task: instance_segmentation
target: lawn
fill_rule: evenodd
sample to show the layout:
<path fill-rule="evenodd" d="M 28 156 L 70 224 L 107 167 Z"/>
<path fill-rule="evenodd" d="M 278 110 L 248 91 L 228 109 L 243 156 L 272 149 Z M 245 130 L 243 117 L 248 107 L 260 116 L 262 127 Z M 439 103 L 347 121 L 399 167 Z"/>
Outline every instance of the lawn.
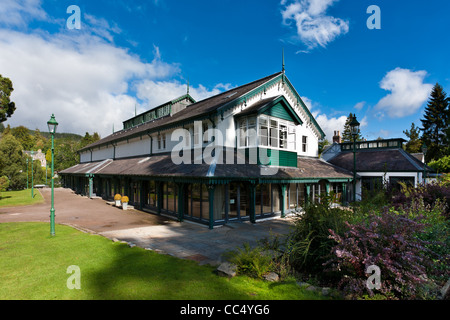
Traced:
<path fill-rule="evenodd" d="M 50 237 L 47 223 L 5 223 L 0 225 L 0 300 L 14 299 L 23 300 L 32 300 L 36 299 L 51 300 L 79 299 L 84 300 L 136 299 L 155 300 L 235 300 L 247 299 L 268 300 L 291 300 L 322 299 L 322 297 L 298 287 L 294 280 L 276 283 L 239 276 L 230 279 L 218 276 L 214 273 L 215 268 L 210 266 L 199 266 L 196 262 L 180 259 L 167 255 L 160 254 L 137 247 L 131 248 L 124 243 L 114 242 L 101 236 L 84 233 L 67 226 L 57 225 L 56 236 Z M 68 289 L 67 280 L 73 275 L 67 272 L 67 268 L 73 264 L 80 268 L 81 275 L 80 279 L 81 289 Z"/>
<path fill-rule="evenodd" d="M 18 191 L 6 191 L 0 193 L 0 207 L 4 207 L 24 205 L 30 205 L 34 204 L 43 203 L 44 199 L 38 189 L 34 188 L 34 198 L 31 197 L 31 189 L 22 190 Z"/>

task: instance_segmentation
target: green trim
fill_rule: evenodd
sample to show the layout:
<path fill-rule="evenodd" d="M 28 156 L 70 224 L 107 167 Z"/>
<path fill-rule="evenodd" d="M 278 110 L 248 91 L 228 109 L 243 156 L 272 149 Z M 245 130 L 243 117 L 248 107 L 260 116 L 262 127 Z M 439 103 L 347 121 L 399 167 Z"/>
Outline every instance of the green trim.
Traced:
<path fill-rule="evenodd" d="M 259 87 L 256 88 L 244 95 L 232 101 L 218 109 L 218 112 L 226 111 L 250 99 L 256 95 L 260 94 L 265 92 L 267 88 L 280 81 L 283 83 L 285 83 L 294 95 L 297 100 L 297 102 L 306 114 L 310 121 L 315 127 L 319 132 L 321 140 L 325 137 L 325 134 L 314 118 L 309 110 L 297 92 L 284 73 L 272 79 L 267 82 Z"/>
<path fill-rule="evenodd" d="M 297 100 L 297 102 L 302 108 L 309 118 L 310 122 L 314 125 L 319 132 L 320 133 L 320 137 L 322 140 L 325 136 L 325 134 L 315 119 L 312 115 L 310 111 L 301 98 L 287 77 L 283 74 L 285 83 L 287 84 L 289 88 L 294 94 Z"/>
<path fill-rule="evenodd" d="M 276 99 L 270 102 L 269 102 L 258 110 L 255 110 L 251 112 L 246 112 L 244 111 L 234 116 L 236 119 L 246 116 L 254 114 L 258 115 L 263 114 L 273 117 L 293 122 L 297 125 L 301 124 L 302 126 L 303 122 L 296 112 L 292 108 L 287 101 L 284 96 L 281 96 Z"/>

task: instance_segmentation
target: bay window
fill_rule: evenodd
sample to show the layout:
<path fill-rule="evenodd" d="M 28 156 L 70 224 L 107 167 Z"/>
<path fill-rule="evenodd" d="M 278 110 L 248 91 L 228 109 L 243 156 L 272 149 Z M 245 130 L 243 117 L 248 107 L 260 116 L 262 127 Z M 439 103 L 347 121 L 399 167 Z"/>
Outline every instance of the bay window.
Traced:
<path fill-rule="evenodd" d="M 294 123 L 265 115 L 261 115 L 257 117 L 249 117 L 240 119 L 238 123 L 238 143 L 239 147 L 252 147 L 256 146 L 290 150 L 295 151 L 296 147 L 296 128 Z"/>

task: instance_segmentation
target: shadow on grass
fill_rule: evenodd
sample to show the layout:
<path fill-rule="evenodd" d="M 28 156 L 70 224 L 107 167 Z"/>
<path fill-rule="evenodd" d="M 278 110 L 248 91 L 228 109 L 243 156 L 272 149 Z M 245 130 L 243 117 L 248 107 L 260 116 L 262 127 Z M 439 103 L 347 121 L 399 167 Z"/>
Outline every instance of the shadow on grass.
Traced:
<path fill-rule="evenodd" d="M 249 299 L 250 295 L 236 290 L 229 280 L 218 276 L 214 272 L 214 268 L 210 266 L 199 266 L 196 262 L 181 259 L 145 250 L 137 247 L 131 248 L 124 244 L 117 244 L 114 260 L 104 269 L 84 275 L 91 285 L 90 289 L 95 299 L 146 300 L 210 300 Z"/>

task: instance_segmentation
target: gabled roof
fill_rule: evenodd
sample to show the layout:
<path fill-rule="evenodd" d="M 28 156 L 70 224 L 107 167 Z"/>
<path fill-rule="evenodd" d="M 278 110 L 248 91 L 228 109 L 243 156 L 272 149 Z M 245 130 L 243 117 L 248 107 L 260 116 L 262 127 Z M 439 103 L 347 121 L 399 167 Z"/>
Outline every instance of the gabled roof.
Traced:
<path fill-rule="evenodd" d="M 278 105 L 282 106 L 289 117 L 289 120 L 293 120 L 297 124 L 303 124 L 303 122 L 294 110 L 290 106 L 286 99 L 281 95 L 272 97 L 261 100 L 250 107 L 245 109 L 241 112 L 235 115 L 235 117 L 239 117 L 248 115 L 253 114 L 259 114 L 263 113 L 268 114 L 270 113 L 271 109 Z"/>
<path fill-rule="evenodd" d="M 243 102 L 255 95 L 266 90 L 266 87 L 281 80 L 285 83 L 297 99 L 298 104 L 322 137 L 324 136 L 323 132 L 308 109 L 304 104 L 300 97 L 282 71 L 271 75 L 227 91 L 209 98 L 199 101 L 188 106 L 184 109 L 170 116 L 166 116 L 131 128 L 119 131 L 81 149 L 80 151 L 88 150 L 93 148 L 116 143 L 120 141 L 129 139 L 185 125 L 198 120 L 209 119 L 217 115 L 222 115 L 227 110 Z"/>

